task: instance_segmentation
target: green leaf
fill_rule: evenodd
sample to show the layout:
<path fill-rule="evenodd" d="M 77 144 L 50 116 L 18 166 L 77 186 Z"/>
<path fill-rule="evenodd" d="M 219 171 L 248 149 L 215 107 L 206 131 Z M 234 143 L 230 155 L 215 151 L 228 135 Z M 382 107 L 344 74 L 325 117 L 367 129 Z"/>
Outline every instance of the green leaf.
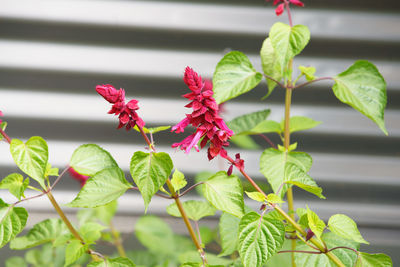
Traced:
<path fill-rule="evenodd" d="M 266 109 L 264 110 L 255 112 L 243 115 L 235 118 L 227 123 L 227 125 L 233 132 L 234 130 L 235 135 L 248 134 L 255 127 L 260 123 L 266 120 L 270 113 L 270 109 Z"/>
<path fill-rule="evenodd" d="M 106 229 L 107 228 L 97 223 L 92 222 L 88 222 L 80 227 L 79 232 L 86 244 L 92 244 L 99 239 L 100 239 L 102 230 Z"/>
<path fill-rule="evenodd" d="M 312 163 L 312 158 L 307 154 L 303 152 L 283 152 L 273 148 L 265 149 L 260 158 L 260 170 L 262 174 L 266 177 L 272 188 L 275 193 L 285 181 L 285 171 L 287 163 L 291 163 L 297 165 L 303 172 L 308 172 L 311 167 Z M 279 195 L 281 198 L 285 192 L 283 189 Z"/>
<path fill-rule="evenodd" d="M 284 202 L 278 195 L 271 193 L 267 195 L 266 201 L 269 203 L 284 203 Z"/>
<path fill-rule="evenodd" d="M 211 216 L 215 215 L 216 209 L 207 202 L 192 200 L 188 200 L 190 201 L 183 202 L 182 204 L 185 211 L 189 219 L 196 221 L 198 221 L 202 218 L 207 216 Z M 167 213 L 171 215 L 172 216 L 178 217 L 182 217 L 180 212 L 176 204 L 177 203 L 173 203 L 167 207 Z"/>
<path fill-rule="evenodd" d="M 113 201 L 105 205 L 94 208 L 88 209 L 83 209 L 79 210 L 77 215 L 79 220 L 79 224 L 82 225 L 88 222 L 95 222 L 99 220 L 101 222 L 106 225 L 108 225 L 111 223 L 112 219 L 115 214 L 116 213 L 118 204 L 116 200 Z"/>
<path fill-rule="evenodd" d="M 68 233 L 68 230 L 64 223 L 59 219 L 52 218 L 54 219 L 47 219 L 36 224 L 30 230 L 27 235 L 20 237 L 16 238 L 10 242 L 10 249 L 21 250 L 26 249 L 43 244 L 49 242 L 53 242 L 60 236 Z"/>
<path fill-rule="evenodd" d="M 230 141 L 240 148 L 246 149 L 253 150 L 259 149 L 260 147 L 251 137 L 244 135 L 235 135 L 231 137 Z"/>
<path fill-rule="evenodd" d="M 337 267 L 337 265 L 327 257 L 324 253 L 320 254 L 299 253 L 295 253 L 295 259 L 297 267 L 318 267 L 322 266 L 327 267 Z M 347 240 L 343 239 L 336 235 L 332 233 L 323 233 L 322 238 L 329 249 L 336 247 L 347 247 L 352 248 L 358 250 L 359 248 L 357 243 Z M 344 265 L 345 266 L 354 266 L 357 258 L 357 254 L 353 251 L 348 249 L 336 249 L 332 251 L 335 256 L 339 258 Z M 309 251 L 314 250 L 303 242 L 299 241 L 296 246 L 296 250 L 304 250 Z"/>
<path fill-rule="evenodd" d="M 349 105 L 363 114 L 375 122 L 386 135 L 388 134 L 384 124 L 384 111 L 387 102 L 386 87 L 386 82 L 375 66 L 370 62 L 363 60 L 358 60 L 345 71 L 334 78 L 335 82 L 332 89 L 336 97 L 342 102 Z"/>
<path fill-rule="evenodd" d="M 243 216 L 239 224 L 239 253 L 245 267 L 260 267 L 267 262 L 267 260 L 277 253 L 282 246 L 285 238 L 285 229 L 283 223 L 278 220 L 261 218 L 259 214 L 255 212 L 250 212 Z"/>
<path fill-rule="evenodd" d="M 210 243 L 215 240 L 216 234 L 215 230 L 210 228 L 206 226 L 200 226 L 199 229 L 200 234 L 203 245 L 206 245 Z"/>
<path fill-rule="evenodd" d="M 359 253 L 359 257 L 358 259 L 355 267 L 392 267 L 393 265 L 392 261 L 390 257 L 384 254 L 370 254 L 362 252 Z"/>
<path fill-rule="evenodd" d="M 222 250 L 219 256 L 225 256 L 233 254 L 238 248 L 238 241 L 239 225 L 240 219 L 234 216 L 227 213 L 223 212 L 220 218 L 219 225 L 219 232 L 221 240 L 221 246 Z"/>
<path fill-rule="evenodd" d="M 107 259 L 106 260 L 106 261 L 92 262 L 86 266 L 89 267 L 134 267 L 136 266 L 130 259 L 121 257 L 117 257 L 119 258 Z"/>
<path fill-rule="evenodd" d="M 64 266 L 67 266 L 76 262 L 81 256 L 85 254 L 86 250 L 88 249 L 88 245 L 83 245 L 80 240 L 71 240 L 66 247 L 65 256 L 65 262 Z"/>
<path fill-rule="evenodd" d="M 28 178 L 24 180 L 22 175 L 17 173 L 13 173 L 4 178 L 0 183 L 0 189 L 8 189 L 11 194 L 13 194 L 19 201 L 24 196 L 24 192 L 29 184 L 29 178 Z"/>
<path fill-rule="evenodd" d="M 98 172 L 91 178 L 89 178 L 75 199 L 66 205 L 73 207 L 79 207 L 92 208 L 104 205 L 119 198 L 120 196 L 124 194 L 127 189 L 131 188 L 132 185 L 125 179 L 124 173 L 120 168 L 116 167 L 104 169 Z"/>
<path fill-rule="evenodd" d="M 321 236 L 326 226 L 324 222 L 320 219 L 316 213 L 312 211 L 307 207 L 307 213 L 308 223 L 309 227 L 315 235 L 317 237 L 321 240 Z"/>
<path fill-rule="evenodd" d="M 299 66 L 299 70 L 300 69 L 302 75 L 305 75 L 305 79 L 306 77 L 307 81 L 311 81 L 317 78 L 314 75 L 316 71 L 315 67 L 311 67 Z"/>
<path fill-rule="evenodd" d="M 264 195 L 264 194 L 261 193 L 256 191 L 255 192 L 251 192 L 245 191 L 245 192 L 249 198 L 259 202 L 262 202 L 263 203 L 266 199 Z"/>
<path fill-rule="evenodd" d="M 134 181 L 138 187 L 142 195 L 144 202 L 146 211 L 152 197 L 158 191 L 160 187 L 164 185 L 168 178 L 172 170 L 173 166 L 172 160 L 168 154 L 163 152 L 157 153 L 147 153 L 140 151 L 136 151 L 132 157 L 130 165 L 130 172 L 132 176 Z"/>
<path fill-rule="evenodd" d="M 177 169 L 176 168 L 172 176 L 171 183 L 172 184 L 175 191 L 177 191 L 183 188 L 187 185 L 187 182 L 184 176 L 184 174 Z"/>
<path fill-rule="evenodd" d="M 98 172 L 104 169 L 114 167 L 118 167 L 117 163 L 116 163 L 111 154 L 99 146 L 95 144 L 86 144 L 82 145 L 75 150 L 72 156 L 70 161 L 70 165 L 74 170 L 80 174 L 88 176 L 93 176 Z"/>
<path fill-rule="evenodd" d="M 5 267 L 28 267 L 28 265 L 22 257 L 21 257 L 13 256 L 15 257 L 8 258 L 5 263 Z"/>
<path fill-rule="evenodd" d="M 44 189 L 45 186 L 44 181 L 44 177 L 48 160 L 48 148 L 47 144 L 44 139 L 38 136 L 34 136 L 29 139 L 25 144 L 21 140 L 15 139 L 12 140 L 10 146 L 10 151 L 15 162 L 20 169 L 29 176 L 36 180 Z"/>
<path fill-rule="evenodd" d="M 23 230 L 25 226 L 27 221 L 28 215 L 27 211 L 21 207 L 14 207 L 7 204 L 0 198 L 0 248 L 2 247 L 10 241 L 14 239 L 16 235 L 17 235 Z"/>
<path fill-rule="evenodd" d="M 294 116 L 290 118 L 290 131 L 291 133 L 299 131 L 307 130 L 313 128 L 317 126 L 322 123 L 320 121 L 316 121 L 310 118 L 302 116 Z M 284 120 L 282 120 L 281 123 L 281 128 L 283 132 L 284 126 Z"/>
<path fill-rule="evenodd" d="M 277 56 L 271 43 L 271 42 L 270 38 L 266 38 L 263 43 L 260 53 L 263 71 L 265 75 L 267 75 L 278 81 L 282 80 L 282 70 L 277 59 Z M 268 93 L 262 98 L 264 99 L 268 97 L 276 86 L 277 84 L 273 81 L 267 78 L 266 79 L 268 87 Z"/>
<path fill-rule="evenodd" d="M 214 97 L 217 103 L 219 104 L 236 97 L 249 91 L 258 85 L 262 79 L 262 74 L 256 71 L 249 60 L 246 55 L 238 51 L 232 51 L 225 55 L 217 65 L 213 77 L 213 85 Z"/>
<path fill-rule="evenodd" d="M 287 184 L 291 184 L 299 187 L 306 191 L 311 193 L 319 197 L 320 198 L 325 199 L 325 198 L 322 194 L 323 189 L 319 187 L 316 183 L 309 175 L 296 165 L 291 163 L 287 163 L 285 166 L 285 183 Z M 282 188 L 285 192 L 288 188 Z"/>
<path fill-rule="evenodd" d="M 352 240 L 359 243 L 369 244 L 369 242 L 365 241 L 361 235 L 358 229 L 356 224 L 352 219 L 347 216 L 343 214 L 336 214 L 332 216 L 331 216 L 328 222 L 329 229 L 334 233 L 339 236 L 348 239 Z"/>
<path fill-rule="evenodd" d="M 45 174 L 45 177 L 52 176 L 59 176 L 59 169 L 57 168 L 52 168 L 52 165 L 49 163 L 47 163 Z"/>
<path fill-rule="evenodd" d="M 164 131 L 172 127 L 170 126 L 159 126 L 157 127 L 149 128 L 143 127 L 143 129 L 144 133 L 149 134 L 149 133 L 154 134 L 158 132 Z M 133 129 L 134 129 L 138 132 L 140 132 L 140 131 L 136 124 Z"/>
<path fill-rule="evenodd" d="M 266 120 L 259 123 L 258 125 L 251 129 L 252 134 L 268 133 L 272 133 L 274 132 L 279 134 L 284 131 L 283 130 L 278 122 L 270 120 Z"/>
<path fill-rule="evenodd" d="M 146 247 L 151 251 L 157 254 L 168 255 L 174 254 L 175 250 L 174 235 L 171 229 L 165 222 L 158 218 L 154 216 L 142 216 L 137 222 L 135 226 L 135 234 L 139 241 Z"/>
<path fill-rule="evenodd" d="M 302 51 L 308 43 L 310 38 L 310 33 L 307 27 L 303 25 L 296 25 L 292 27 L 286 24 L 278 22 L 271 27 L 269 37 L 271 41 L 272 46 L 275 51 L 276 59 L 280 66 L 282 71 L 287 68 L 289 61 L 292 59 Z"/>
<path fill-rule="evenodd" d="M 228 176 L 226 172 L 220 171 L 208 179 L 204 184 L 204 197 L 214 206 L 219 210 L 229 213 L 240 218 L 244 215 L 244 210 L 243 191 L 241 183 L 238 177 L 234 175 Z"/>

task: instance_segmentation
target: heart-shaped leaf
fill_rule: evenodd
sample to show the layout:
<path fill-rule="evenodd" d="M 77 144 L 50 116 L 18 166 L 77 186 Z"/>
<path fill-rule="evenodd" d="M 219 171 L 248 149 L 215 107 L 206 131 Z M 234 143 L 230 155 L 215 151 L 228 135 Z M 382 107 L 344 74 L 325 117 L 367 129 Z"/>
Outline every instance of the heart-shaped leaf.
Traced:
<path fill-rule="evenodd" d="M 24 192 L 29 184 L 29 177 L 24 180 L 22 175 L 17 173 L 13 173 L 4 178 L 0 183 L 0 189 L 8 189 L 10 193 L 20 200 L 23 195 L 24 197 Z"/>
<path fill-rule="evenodd" d="M 329 229 L 334 233 L 344 238 L 352 240 L 359 243 L 369 244 L 369 242 L 365 241 L 363 237 L 361 235 L 357 227 L 357 225 L 352 219 L 347 216 L 343 214 L 336 214 L 332 216 L 331 216 L 328 222 Z"/>
<path fill-rule="evenodd" d="M 21 232 L 24 228 L 26 224 L 28 216 L 27 212 L 24 208 L 20 207 L 13 207 L 7 204 L 0 198 L 0 248 L 2 247 L 10 241 L 15 238 L 15 236 Z"/>

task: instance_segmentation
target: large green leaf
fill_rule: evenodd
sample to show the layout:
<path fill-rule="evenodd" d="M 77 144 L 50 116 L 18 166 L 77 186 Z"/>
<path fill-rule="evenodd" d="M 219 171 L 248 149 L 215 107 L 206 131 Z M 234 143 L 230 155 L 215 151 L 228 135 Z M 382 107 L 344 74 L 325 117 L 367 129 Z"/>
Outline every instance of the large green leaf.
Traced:
<path fill-rule="evenodd" d="M 0 183 L 0 189 L 8 189 L 10 193 L 14 195 L 19 200 L 21 200 L 21 197 L 24 196 L 24 192 L 29 184 L 29 177 L 24 180 L 22 175 L 17 173 L 12 173 L 3 179 Z"/>
<path fill-rule="evenodd" d="M 0 198 L 0 248 L 2 247 L 10 241 L 15 238 L 15 236 L 21 232 L 24 228 L 26 224 L 28 216 L 27 212 L 24 208 L 20 207 L 14 207 L 7 204 Z"/>
<path fill-rule="evenodd" d="M 175 191 L 178 191 L 183 188 L 187 185 L 187 182 L 185 178 L 184 174 L 177 169 L 176 168 L 172 176 L 171 183 Z"/>
<path fill-rule="evenodd" d="M 196 221 L 198 221 L 202 218 L 207 216 L 211 216 L 215 215 L 216 209 L 211 205 L 208 202 L 192 200 L 188 200 L 188 201 L 182 203 L 182 205 L 189 219 Z M 171 215 L 172 216 L 178 217 L 182 217 L 180 212 L 176 204 L 177 203 L 173 203 L 167 207 L 167 213 Z"/>
<path fill-rule="evenodd" d="M 68 230 L 64 223 L 59 219 L 54 218 L 52 219 L 48 219 L 44 220 L 33 226 L 30 230 L 27 235 L 20 237 L 16 238 L 10 242 L 10 248 L 12 249 L 21 250 L 29 248 L 40 245 L 44 243 L 51 242 L 55 241 L 58 237 L 67 233 L 68 233 Z"/>
<path fill-rule="evenodd" d="M 120 168 L 116 167 L 104 169 L 96 173 L 93 177 L 89 178 L 81 190 L 73 201 L 68 204 L 68 206 L 75 207 L 79 207 L 92 208 L 104 205 L 119 198 L 120 196 L 124 194 L 127 189 L 131 188 L 132 185 L 125 179 L 124 172 Z"/>
<path fill-rule="evenodd" d="M 135 234 L 139 241 L 146 247 L 151 251 L 157 254 L 168 255 L 174 254 L 176 247 L 174 240 L 174 235 L 171 229 L 165 222 L 158 218 L 154 216 L 142 216 L 137 222 L 135 226 Z"/>
<path fill-rule="evenodd" d="M 104 169 L 114 167 L 118 167 L 118 165 L 110 154 L 110 153 L 105 150 L 99 146 L 95 144 L 86 144 L 82 145 L 75 150 L 71 158 L 70 162 L 70 166 L 74 168 L 74 170 L 83 175 L 89 176 L 93 176 L 98 172 Z"/>
<path fill-rule="evenodd" d="M 48 160 L 48 147 L 46 141 L 42 138 L 38 136 L 34 136 L 29 139 L 25 144 L 21 140 L 15 139 L 12 140 L 10 146 L 10 151 L 13 158 L 18 167 L 25 173 L 29 176 L 36 180 L 43 188 L 45 187 L 44 180 L 45 173 Z"/>
<path fill-rule="evenodd" d="M 329 229 L 335 234 L 344 238 L 352 240 L 356 242 L 361 243 L 369 244 L 369 242 L 365 241 L 363 237 L 361 235 L 358 229 L 356 224 L 352 219 L 347 216 L 343 214 L 336 214 L 332 216 L 331 216 L 328 222 Z"/>
<path fill-rule="evenodd" d="M 371 254 L 360 252 L 359 255 L 356 266 L 354 267 L 392 267 L 393 265 L 392 261 L 390 257 L 384 254 Z"/>
<path fill-rule="evenodd" d="M 204 197 L 214 206 L 219 210 L 223 211 L 238 217 L 242 217 L 244 213 L 244 207 L 243 192 L 242 185 L 239 178 L 234 175 L 228 176 L 226 172 L 220 171 L 214 175 L 204 182 Z"/>
<path fill-rule="evenodd" d="M 221 240 L 221 246 L 222 250 L 219 256 L 225 256 L 233 254 L 238 248 L 238 241 L 239 225 L 240 219 L 234 216 L 224 212 L 221 216 L 220 218 L 219 225 L 219 232 Z"/>
<path fill-rule="evenodd" d="M 295 259 L 297 267 L 337 267 L 337 265 L 333 262 L 324 254 L 295 253 Z M 358 244 L 354 242 L 344 239 L 332 233 L 325 233 L 322 235 L 322 239 L 326 244 L 328 249 L 336 247 L 347 247 L 352 248 L 358 250 L 359 248 Z M 341 248 L 343 249 L 336 249 L 331 252 L 340 259 L 345 266 L 354 266 L 357 258 L 357 254 L 351 250 Z M 308 246 L 301 241 L 299 241 L 296 247 L 296 250 L 304 250 L 309 251 L 313 249 Z"/>
<path fill-rule="evenodd" d="M 120 257 L 116 258 L 109 259 L 111 258 L 109 258 L 104 261 L 94 262 L 92 262 L 86 266 L 89 267 L 133 267 L 137 266 L 130 260 L 131 259 Z"/>
<path fill-rule="evenodd" d="M 307 27 L 303 25 L 296 25 L 292 27 L 286 24 L 278 22 L 271 27 L 269 37 L 271 41 L 272 46 L 275 51 L 276 58 L 280 66 L 282 71 L 287 68 L 289 61 L 292 59 L 302 51 L 308 43 L 310 38 L 310 33 Z"/>
<path fill-rule="evenodd" d="M 312 163 L 312 159 L 307 153 L 301 152 L 284 152 L 273 148 L 265 149 L 260 158 L 260 171 L 267 179 L 275 193 L 286 180 L 285 177 L 285 171 L 287 163 L 291 163 L 295 165 L 299 168 L 304 172 L 308 172 L 311 167 Z M 283 196 L 284 190 L 278 195 L 281 197 Z"/>
<path fill-rule="evenodd" d="M 268 259 L 277 253 L 282 246 L 285 238 L 285 228 L 282 222 L 278 220 L 261 218 L 259 214 L 255 212 L 250 212 L 243 216 L 239 224 L 239 253 L 245 267 L 259 267 L 266 263 Z"/>
<path fill-rule="evenodd" d="M 271 42 L 270 38 L 266 38 L 263 43 L 260 53 L 263 71 L 265 75 L 267 75 L 278 81 L 282 80 L 282 70 L 277 59 L 277 56 Z M 266 79 L 268 87 L 268 92 L 264 97 L 264 98 L 268 97 L 276 86 L 276 82 L 273 81 L 267 78 Z"/>
<path fill-rule="evenodd" d="M 138 187 L 142 195 L 144 202 L 146 211 L 153 195 L 158 191 L 160 187 L 164 185 L 170 175 L 173 168 L 173 164 L 171 159 L 168 154 L 163 152 L 155 153 L 147 153 L 140 151 L 136 151 L 132 157 L 130 165 L 130 172 L 132 176 L 134 181 Z"/>
<path fill-rule="evenodd" d="M 332 89 L 336 97 L 342 102 L 349 105 L 363 114 L 375 122 L 386 135 L 388 134 L 384 124 L 384 111 L 387 102 L 386 87 L 386 82 L 375 66 L 371 63 L 364 60 L 358 60 L 345 71 L 334 78 L 335 82 Z"/>
<path fill-rule="evenodd" d="M 233 131 L 234 131 L 235 135 L 243 135 L 251 133 L 251 129 L 255 127 L 261 122 L 265 121 L 267 117 L 268 117 L 270 113 L 270 109 L 266 109 L 264 110 L 255 112 L 247 114 L 237 117 L 231 121 L 227 122 L 227 126 Z"/>
<path fill-rule="evenodd" d="M 214 97 L 217 103 L 219 104 L 236 97 L 249 91 L 258 85 L 262 79 L 262 74 L 255 70 L 247 56 L 241 52 L 237 51 L 232 51 L 225 55 L 219 62 L 216 67 L 213 77 L 213 85 Z"/>

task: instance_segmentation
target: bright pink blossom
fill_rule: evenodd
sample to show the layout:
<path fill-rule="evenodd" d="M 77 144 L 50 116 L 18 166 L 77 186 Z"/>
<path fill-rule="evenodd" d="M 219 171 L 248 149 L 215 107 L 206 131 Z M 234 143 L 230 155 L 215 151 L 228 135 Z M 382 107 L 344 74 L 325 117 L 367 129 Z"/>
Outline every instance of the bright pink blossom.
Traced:
<path fill-rule="evenodd" d="M 1 110 L 0 111 L 0 117 L 4 116 Z M 0 118 L 0 123 L 1 125 L 2 121 Z"/>
<path fill-rule="evenodd" d="M 113 104 L 111 110 L 107 113 L 112 114 L 119 115 L 119 124 L 118 128 L 121 128 L 125 126 L 127 130 L 134 127 L 136 125 L 142 127 L 145 125 L 144 121 L 140 118 L 136 112 L 139 108 L 138 101 L 134 99 L 129 101 L 128 103 L 125 103 L 125 92 L 123 88 L 117 90 L 111 85 L 107 84 L 105 85 L 97 85 L 96 90 L 104 99 Z"/>
<path fill-rule="evenodd" d="M 285 7 L 285 0 L 274 0 L 273 3 L 273 5 L 275 5 L 279 4 L 275 10 L 276 15 L 279 16 L 284 13 Z M 286 0 L 291 4 L 293 4 L 297 6 L 304 7 L 304 3 L 299 0 Z M 271 0 L 266 0 L 269 1 Z"/>
<path fill-rule="evenodd" d="M 210 145 L 208 149 L 208 158 L 210 160 L 219 155 L 225 158 L 227 154 L 224 148 L 229 145 L 228 140 L 233 134 L 233 131 L 229 129 L 223 120 L 218 114 L 219 109 L 218 105 L 213 97 L 212 83 L 208 81 L 203 81 L 201 77 L 194 70 L 187 66 L 183 79 L 185 83 L 191 91 L 191 92 L 182 96 L 192 101 L 184 107 L 192 108 L 192 113 L 187 115 L 184 119 L 173 127 L 171 131 L 175 131 L 177 133 L 184 132 L 184 130 L 189 124 L 196 128 L 195 132 L 187 137 L 179 143 L 174 143 L 171 147 L 179 147 L 188 154 L 193 147 L 199 152 L 198 143 L 201 139 L 200 146 L 203 149 L 210 140 Z"/>
<path fill-rule="evenodd" d="M 80 182 L 81 187 L 83 187 L 88 179 L 89 179 L 89 176 L 82 175 L 77 172 L 76 170 L 71 167 L 68 170 L 69 174 L 76 180 Z"/>

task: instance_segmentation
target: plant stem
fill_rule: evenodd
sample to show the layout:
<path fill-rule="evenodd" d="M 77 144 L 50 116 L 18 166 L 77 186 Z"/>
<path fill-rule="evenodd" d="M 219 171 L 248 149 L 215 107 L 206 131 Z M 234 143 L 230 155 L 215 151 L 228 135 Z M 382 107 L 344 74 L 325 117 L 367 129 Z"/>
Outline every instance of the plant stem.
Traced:
<path fill-rule="evenodd" d="M 3 136 L 6 141 L 6 142 L 10 144 L 11 143 L 11 139 L 1 128 L 0 126 L 0 134 Z"/>
<path fill-rule="evenodd" d="M 291 15 L 290 4 L 288 0 L 284 0 L 285 8 L 287 12 L 289 21 L 289 24 L 292 28 L 293 26 L 292 17 Z"/>
<path fill-rule="evenodd" d="M 114 226 L 112 222 L 111 221 L 109 225 L 110 227 L 111 233 L 114 239 L 114 243 L 117 248 L 118 252 L 121 257 L 126 257 L 126 253 L 121 240 L 120 235 Z"/>
<path fill-rule="evenodd" d="M 269 145 L 275 149 L 277 149 L 277 147 L 267 136 L 263 134 L 259 134 L 259 136 L 263 138 L 265 141 L 269 143 Z"/>
<path fill-rule="evenodd" d="M 291 88 L 291 89 L 295 89 L 306 86 L 315 82 L 317 82 L 323 80 L 333 80 L 333 77 L 321 77 L 307 82 L 305 82 L 299 85 L 292 87 Z"/>

